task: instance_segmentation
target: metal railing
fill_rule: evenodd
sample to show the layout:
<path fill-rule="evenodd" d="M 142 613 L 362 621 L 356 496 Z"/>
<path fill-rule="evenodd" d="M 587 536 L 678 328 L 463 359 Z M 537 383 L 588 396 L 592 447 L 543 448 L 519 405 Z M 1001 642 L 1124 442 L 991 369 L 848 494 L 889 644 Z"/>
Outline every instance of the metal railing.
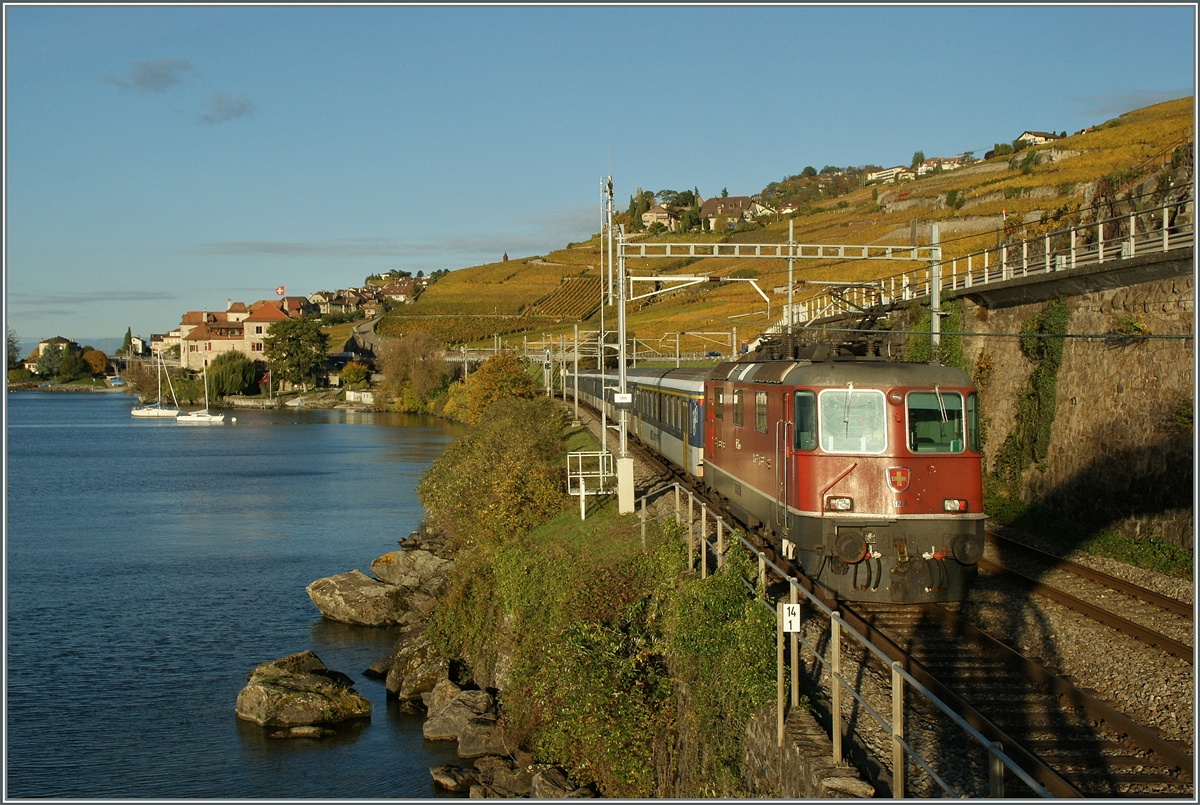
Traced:
<path fill-rule="evenodd" d="M 1100 265 L 1151 253 L 1164 253 L 1192 247 L 1194 242 L 1194 222 L 1172 224 L 1173 217 L 1193 206 L 1193 200 L 1187 199 L 1075 226 L 968 254 L 939 263 L 942 294 L 956 295 L 973 288 L 1024 277 L 1049 274 L 1084 266 Z M 827 292 L 793 304 L 791 324 L 804 326 L 820 318 L 930 296 L 933 267 L 922 267 L 836 292 Z M 786 307 L 784 317 L 768 331 L 779 331 L 787 326 L 789 316 Z"/>
<path fill-rule="evenodd" d="M 988 755 L 989 797 L 1004 797 L 1004 770 L 1008 769 L 1040 797 L 1050 798 L 1051 794 L 1004 752 L 1001 745 L 988 739 L 881 650 L 841 618 L 839 611 L 831 609 L 770 560 L 692 492 L 675 483 L 642 496 L 640 519 L 644 542 L 645 525 L 648 520 L 672 517 L 683 526 L 686 522 L 689 570 L 694 569 L 698 547 L 701 578 L 707 578 L 710 551 L 719 570 L 726 567 L 727 542 L 734 539 L 757 560 L 757 583 L 752 585 L 760 602 L 780 618 L 780 612 L 765 599 L 768 572 L 788 583 L 790 604 L 799 604 L 801 595 L 822 616 L 829 619 L 829 657 L 796 632 L 791 632 L 791 707 L 799 705 L 799 647 L 803 646 L 831 676 L 832 758 L 837 765 L 843 765 L 843 720 L 841 705 L 843 691 L 849 693 L 889 737 L 892 748 L 892 797 L 903 798 L 906 790 L 905 759 L 910 758 L 949 797 L 961 797 L 904 738 L 905 711 L 904 685 L 916 691 L 984 749 Z M 862 693 L 841 674 L 841 638 L 856 642 L 882 662 L 891 672 L 891 719 L 887 719 L 866 701 Z M 674 489 L 674 509 L 653 519 L 646 516 L 646 503 L 652 496 L 659 497 Z M 778 739 L 782 747 L 783 733 L 783 686 L 781 669 L 778 699 Z M 715 539 L 710 541 L 708 535 L 710 516 L 715 523 Z M 686 516 L 682 499 L 686 498 Z"/>
<path fill-rule="evenodd" d="M 586 497 L 608 494 L 607 481 L 615 476 L 612 453 L 608 451 L 576 451 L 567 454 L 567 470 L 568 494 L 580 496 L 580 518 L 586 519 Z"/>

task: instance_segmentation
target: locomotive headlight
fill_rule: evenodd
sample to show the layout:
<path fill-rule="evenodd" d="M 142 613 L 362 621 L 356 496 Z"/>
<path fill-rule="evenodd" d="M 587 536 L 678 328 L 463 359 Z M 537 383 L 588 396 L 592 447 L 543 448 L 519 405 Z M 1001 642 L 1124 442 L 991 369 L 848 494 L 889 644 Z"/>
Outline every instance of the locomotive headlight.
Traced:
<path fill-rule="evenodd" d="M 968 512 L 968 504 L 967 500 L 959 499 L 944 499 L 944 510 L 948 512 Z"/>
<path fill-rule="evenodd" d="M 849 497 L 830 497 L 826 499 L 826 509 L 829 511 L 853 511 L 853 500 Z"/>

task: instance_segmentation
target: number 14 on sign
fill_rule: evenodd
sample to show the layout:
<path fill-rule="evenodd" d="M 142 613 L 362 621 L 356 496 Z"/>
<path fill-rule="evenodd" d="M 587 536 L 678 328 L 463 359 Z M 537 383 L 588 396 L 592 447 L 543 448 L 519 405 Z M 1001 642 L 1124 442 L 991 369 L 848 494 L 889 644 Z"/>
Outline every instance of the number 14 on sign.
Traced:
<path fill-rule="evenodd" d="M 800 614 L 801 608 L 799 604 L 784 604 L 782 616 L 783 622 L 783 631 L 786 633 L 794 633 L 800 631 L 801 618 Z"/>

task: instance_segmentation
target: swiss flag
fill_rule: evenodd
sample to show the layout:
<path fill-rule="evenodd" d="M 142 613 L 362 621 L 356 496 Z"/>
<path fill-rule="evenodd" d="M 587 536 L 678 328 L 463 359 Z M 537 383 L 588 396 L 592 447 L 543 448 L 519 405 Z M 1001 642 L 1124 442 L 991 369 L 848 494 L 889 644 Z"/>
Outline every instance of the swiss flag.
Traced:
<path fill-rule="evenodd" d="M 888 467 L 886 470 L 887 479 L 888 483 L 892 490 L 898 493 L 903 492 L 908 488 L 911 476 L 910 469 L 903 467 Z"/>
<path fill-rule="evenodd" d="M 281 285 L 275 289 L 276 295 L 281 296 L 285 296 L 285 286 Z"/>

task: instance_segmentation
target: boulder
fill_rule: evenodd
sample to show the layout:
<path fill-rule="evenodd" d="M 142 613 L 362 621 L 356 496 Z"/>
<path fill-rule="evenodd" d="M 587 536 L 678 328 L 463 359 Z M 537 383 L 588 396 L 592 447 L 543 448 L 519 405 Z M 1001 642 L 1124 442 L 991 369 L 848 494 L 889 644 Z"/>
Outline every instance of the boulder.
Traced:
<path fill-rule="evenodd" d="M 435 783 L 444 789 L 454 792 L 461 792 L 468 791 L 477 781 L 475 770 L 464 767 L 454 765 L 430 766 L 430 773 Z"/>
<path fill-rule="evenodd" d="M 330 619 L 351 624 L 377 626 L 401 623 L 408 610 L 409 592 L 406 588 L 388 584 L 368 576 L 357 570 L 316 580 L 306 587 L 306 592 L 323 616 Z"/>
<path fill-rule="evenodd" d="M 288 728 L 328 724 L 370 717 L 370 703 L 353 690 L 353 681 L 344 674 L 328 669 L 312 651 L 305 651 L 255 667 L 248 676 L 247 685 L 239 692 L 235 706 L 236 717 L 264 726 Z"/>
<path fill-rule="evenodd" d="M 511 769 L 497 770 L 492 779 L 490 787 L 497 793 L 507 797 L 529 797 L 531 790 L 532 773 L 528 767 L 523 768 L 519 766 Z"/>
<path fill-rule="evenodd" d="M 438 682 L 430 692 L 430 698 L 427 704 L 428 712 L 433 713 L 441 709 L 452 700 L 461 692 L 461 688 L 448 678 Z"/>
<path fill-rule="evenodd" d="M 570 782 L 566 774 L 560 768 L 551 766 L 539 768 L 532 772 L 530 797 L 537 799 L 563 799 L 576 788 Z"/>
<path fill-rule="evenodd" d="M 441 558 L 426 550 L 414 549 L 389 552 L 372 561 L 370 569 L 377 578 L 387 583 L 425 592 L 428 596 L 435 596 L 442 590 L 447 573 L 452 566 L 452 562 Z"/>
<path fill-rule="evenodd" d="M 507 755 L 511 751 L 506 742 L 501 728 L 497 723 L 496 717 L 489 714 L 468 719 L 459 730 L 457 754 L 463 758 L 476 758 L 495 755 Z"/>
<path fill-rule="evenodd" d="M 471 719 L 493 713 L 494 701 L 491 696 L 484 691 L 474 690 L 466 690 L 459 693 L 445 705 L 432 713 L 423 725 L 423 736 L 429 740 L 457 740 L 461 732 Z"/>
<path fill-rule="evenodd" d="M 441 657 L 437 649 L 429 642 L 422 627 L 416 626 L 400 637 L 394 644 L 390 667 L 385 680 L 385 686 L 390 697 L 400 698 L 401 702 L 413 708 L 422 700 L 422 694 L 432 690 L 438 682 L 449 675 L 449 662 Z"/>
<path fill-rule="evenodd" d="M 392 656 L 379 659 L 362 672 L 365 677 L 381 681 L 386 680 L 387 675 L 392 665 Z"/>

